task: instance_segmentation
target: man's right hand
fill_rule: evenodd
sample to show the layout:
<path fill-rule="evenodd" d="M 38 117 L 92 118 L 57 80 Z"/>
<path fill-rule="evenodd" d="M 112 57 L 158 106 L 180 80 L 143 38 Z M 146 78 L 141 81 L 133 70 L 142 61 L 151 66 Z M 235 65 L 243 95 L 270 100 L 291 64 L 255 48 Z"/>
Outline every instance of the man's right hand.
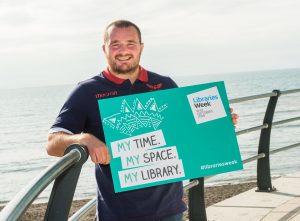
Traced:
<path fill-rule="evenodd" d="M 88 148 L 89 154 L 93 162 L 99 164 L 104 164 L 106 165 L 110 163 L 110 154 L 108 149 L 106 145 L 96 137 L 91 134 L 86 133 L 82 133 L 79 142 L 80 143 L 84 145 Z"/>

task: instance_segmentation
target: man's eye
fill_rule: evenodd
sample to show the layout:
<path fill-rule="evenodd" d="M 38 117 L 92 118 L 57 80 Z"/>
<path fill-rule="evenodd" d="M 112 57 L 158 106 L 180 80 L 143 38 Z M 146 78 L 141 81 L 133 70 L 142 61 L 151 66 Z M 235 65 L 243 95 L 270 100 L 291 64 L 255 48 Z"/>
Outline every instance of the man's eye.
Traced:
<path fill-rule="evenodd" d="M 112 44 L 111 47 L 114 48 L 119 48 L 120 46 L 120 44 Z"/>
<path fill-rule="evenodd" d="M 137 45 L 134 43 L 128 43 L 128 47 L 135 47 Z"/>

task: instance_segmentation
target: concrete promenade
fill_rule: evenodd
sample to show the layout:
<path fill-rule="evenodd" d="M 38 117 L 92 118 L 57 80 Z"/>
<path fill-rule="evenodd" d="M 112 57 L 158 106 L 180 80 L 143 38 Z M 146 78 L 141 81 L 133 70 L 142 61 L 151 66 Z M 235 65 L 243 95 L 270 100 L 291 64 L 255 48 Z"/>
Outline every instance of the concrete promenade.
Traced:
<path fill-rule="evenodd" d="M 295 221 L 300 221 L 300 172 L 299 172 L 272 180 L 272 184 L 277 190 L 269 193 L 263 192 L 255 192 L 256 188 L 250 190 L 238 195 L 208 207 L 206 211 L 208 221 L 288 221 L 286 220 Z"/>

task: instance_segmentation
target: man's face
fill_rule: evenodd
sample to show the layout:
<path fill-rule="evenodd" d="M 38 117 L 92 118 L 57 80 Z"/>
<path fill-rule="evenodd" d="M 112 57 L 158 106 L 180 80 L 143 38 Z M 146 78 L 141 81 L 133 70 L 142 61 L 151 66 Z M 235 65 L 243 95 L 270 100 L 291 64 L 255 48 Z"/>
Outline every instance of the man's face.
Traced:
<path fill-rule="evenodd" d="M 139 68 L 139 64 L 140 58 L 143 48 L 143 44 L 139 42 L 139 37 L 137 31 L 134 27 L 120 28 L 112 26 L 108 30 L 108 35 L 106 41 L 103 46 L 103 50 L 105 54 L 109 67 L 110 71 L 116 74 L 132 74 Z"/>

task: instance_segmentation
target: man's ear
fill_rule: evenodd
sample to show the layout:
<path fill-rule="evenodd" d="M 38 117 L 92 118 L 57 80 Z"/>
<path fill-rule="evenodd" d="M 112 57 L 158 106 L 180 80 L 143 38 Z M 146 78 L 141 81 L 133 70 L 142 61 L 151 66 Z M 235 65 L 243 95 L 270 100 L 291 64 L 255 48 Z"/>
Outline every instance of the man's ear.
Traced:
<path fill-rule="evenodd" d="M 103 44 L 102 47 L 103 52 L 105 53 L 105 44 Z"/>
<path fill-rule="evenodd" d="M 144 47 L 144 43 L 139 44 L 141 45 L 141 52 L 143 52 Z"/>

